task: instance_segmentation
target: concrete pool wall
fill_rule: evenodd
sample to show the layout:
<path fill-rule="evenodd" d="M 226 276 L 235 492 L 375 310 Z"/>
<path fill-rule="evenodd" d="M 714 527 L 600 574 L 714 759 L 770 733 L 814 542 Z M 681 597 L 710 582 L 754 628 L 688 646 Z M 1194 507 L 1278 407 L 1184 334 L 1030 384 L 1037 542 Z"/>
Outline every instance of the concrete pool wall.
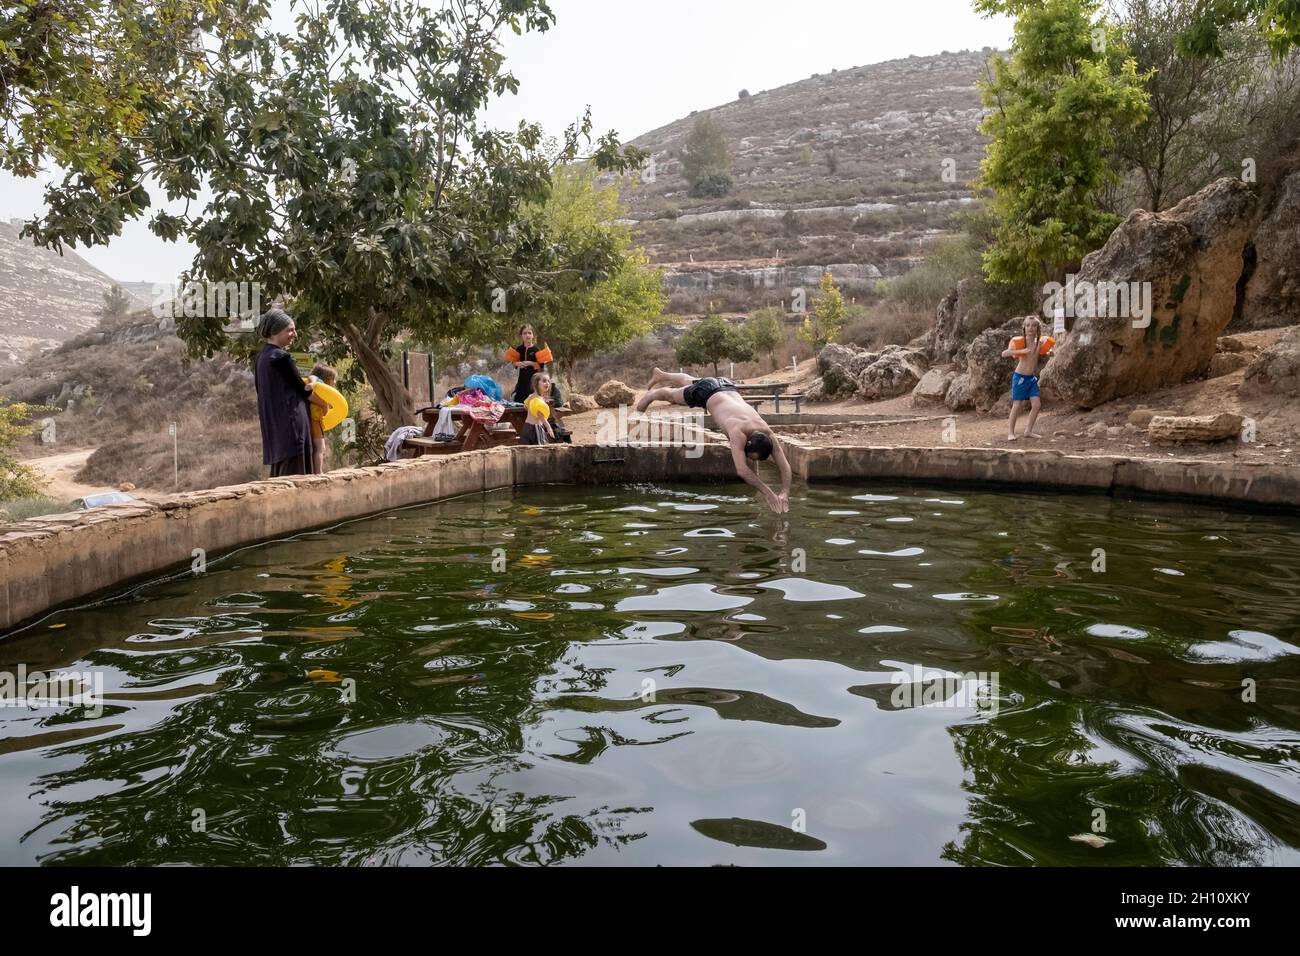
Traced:
<path fill-rule="evenodd" d="M 268 479 L 241 485 L 179 494 L 160 500 L 36 518 L 0 527 L 0 632 L 8 631 L 54 608 L 242 547 L 405 507 L 484 491 L 553 483 L 601 485 L 643 481 L 736 480 L 726 445 L 705 443 L 688 453 L 682 447 L 557 445 L 539 448 L 519 447 L 417 459 L 314 476 Z M 795 475 L 806 480 L 866 479 L 1003 484 L 1042 488 L 1185 496 L 1286 510 L 1300 509 L 1300 476 L 1295 468 L 1267 465 L 1069 456 L 1059 452 L 953 448 L 818 447 L 782 437 Z"/>

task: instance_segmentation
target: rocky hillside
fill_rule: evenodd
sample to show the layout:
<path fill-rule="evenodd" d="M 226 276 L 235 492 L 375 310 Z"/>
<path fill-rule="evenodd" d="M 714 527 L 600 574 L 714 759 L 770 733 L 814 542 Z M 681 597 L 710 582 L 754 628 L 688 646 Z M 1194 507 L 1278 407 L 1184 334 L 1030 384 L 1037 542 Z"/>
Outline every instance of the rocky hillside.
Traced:
<path fill-rule="evenodd" d="M 19 239 L 22 220 L 12 220 L 8 223 L 0 222 L 0 357 L 12 361 L 34 347 L 48 347 L 92 328 L 96 324 L 103 293 L 117 281 L 95 268 L 70 250 L 65 249 L 63 255 L 34 246 L 29 240 Z M 145 308 L 150 300 L 141 296 L 142 290 L 122 284 L 135 298 L 137 307 Z"/>
<path fill-rule="evenodd" d="M 690 312 L 706 298 L 724 300 L 717 306 L 743 308 L 788 297 L 790 287 L 809 284 L 826 265 L 851 290 L 906 271 L 921 258 L 926 242 L 952 229 L 952 216 L 974 200 L 968 184 L 976 175 L 986 142 L 977 129 L 984 113 L 976 85 L 992 50 L 910 58 L 818 75 L 774 90 L 755 92 L 709 111 L 723 129 L 733 157 L 734 190 L 722 199 L 692 199 L 682 172 L 679 154 L 695 121 L 696 113 L 632 140 L 653 156 L 653 173 L 622 194 L 637 238 L 663 269 L 675 311 Z"/>

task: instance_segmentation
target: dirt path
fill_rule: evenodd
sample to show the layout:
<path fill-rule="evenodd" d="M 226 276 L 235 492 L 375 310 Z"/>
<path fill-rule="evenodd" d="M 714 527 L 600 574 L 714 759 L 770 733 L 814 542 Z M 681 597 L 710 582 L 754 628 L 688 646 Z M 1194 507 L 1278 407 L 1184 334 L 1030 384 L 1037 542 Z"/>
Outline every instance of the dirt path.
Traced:
<path fill-rule="evenodd" d="M 91 448 L 25 460 L 23 463 L 39 471 L 48 482 L 44 492 L 48 497 L 60 502 L 69 502 L 87 495 L 117 490 L 116 487 L 88 485 L 77 482 L 74 477 L 85 465 L 88 459 L 95 449 Z"/>

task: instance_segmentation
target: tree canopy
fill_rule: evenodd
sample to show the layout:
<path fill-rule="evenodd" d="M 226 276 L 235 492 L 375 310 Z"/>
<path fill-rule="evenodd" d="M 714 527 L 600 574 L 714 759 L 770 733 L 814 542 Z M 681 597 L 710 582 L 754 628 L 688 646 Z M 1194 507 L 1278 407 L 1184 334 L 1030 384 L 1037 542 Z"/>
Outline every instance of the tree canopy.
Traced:
<path fill-rule="evenodd" d="M 79 229 L 52 237 L 102 243 L 147 206 L 147 195 L 137 187 L 141 169 L 150 162 L 147 132 L 155 117 L 184 103 L 188 84 L 202 77 L 210 64 L 205 47 L 209 42 L 247 44 L 268 16 L 268 3 L 263 0 L 15 0 L 0 13 L 0 167 L 20 177 L 34 177 L 50 162 L 65 170 L 65 185 L 97 198 L 98 215 L 85 215 Z"/>
<path fill-rule="evenodd" d="M 690 195 L 697 197 L 717 197 L 726 195 L 731 190 L 733 183 L 731 175 L 732 161 L 731 153 L 721 126 L 711 114 L 705 113 L 697 117 L 687 138 L 681 154 L 683 172 L 690 187 Z"/>
<path fill-rule="evenodd" d="M 754 353 L 752 340 L 743 327 L 736 327 L 719 315 L 710 315 L 699 322 L 675 342 L 675 351 L 679 362 L 684 366 L 712 365 L 715 377 L 718 373 L 718 363 L 725 360 L 740 362 L 752 360 Z"/>
<path fill-rule="evenodd" d="M 800 339 L 807 343 L 815 352 L 819 352 L 828 344 L 837 340 L 845 322 L 846 312 L 842 294 L 834 284 L 832 274 L 828 271 L 822 274 L 819 291 L 813 300 L 811 312 L 807 315 L 799 332 Z"/>
<path fill-rule="evenodd" d="M 651 268 L 644 252 L 632 247 L 631 228 L 615 223 L 620 214 L 617 186 L 598 186 L 594 171 L 586 167 L 565 167 L 554 170 L 549 197 L 533 213 L 538 229 L 553 240 L 562 251 L 559 266 L 567 271 L 548 289 L 535 296 L 524 313 L 555 352 L 559 364 L 571 373 L 574 362 L 624 346 L 628 341 L 649 331 L 663 310 L 662 271 Z M 592 282 L 580 277 L 585 263 L 595 255 L 607 255 L 613 263 L 604 277 Z M 511 319 L 510 336 L 519 324 Z"/>
<path fill-rule="evenodd" d="M 1120 219 L 1099 206 L 1099 193 L 1118 178 L 1112 159 L 1117 139 L 1135 127 L 1147 116 L 1147 93 L 1115 26 L 1099 18 L 1098 0 L 976 0 L 976 8 L 986 13 L 1005 12 L 1017 15 L 1011 57 L 992 60 L 992 78 L 982 85 L 985 103 L 991 110 L 982 127 L 991 138 L 978 185 L 995 193 L 990 204 L 997 220 L 993 245 L 983 256 L 987 278 L 999 282 L 1052 279 L 1104 242 Z"/>
<path fill-rule="evenodd" d="M 1180 50 L 1187 55 L 1197 56 L 1224 57 L 1227 48 L 1225 42 L 1233 26 L 1246 24 L 1260 31 L 1273 55 L 1279 58 L 1300 44 L 1300 3 L 1295 0 L 1196 0 L 1193 16 L 1180 38 Z"/>
<path fill-rule="evenodd" d="M 389 425 L 409 423 L 413 409 L 390 358 L 397 337 L 429 342 L 457 335 L 505 296 L 513 313 L 566 277 L 596 283 L 620 265 L 614 239 L 588 243 L 579 255 L 557 247 L 527 209 L 548 199 L 553 167 L 573 161 L 592 136 L 589 114 L 574 121 L 560 143 L 547 143 L 539 126 L 523 123 L 509 133 L 484 127 L 478 114 L 492 98 L 519 88 L 498 47 L 501 32 L 547 31 L 555 20 L 546 0 L 469 0 L 430 9 L 415 0 L 323 0 L 291 5 L 296 14 L 293 32 L 237 31 L 203 54 L 203 68 L 186 74 L 182 96 L 152 105 L 139 119 L 140 160 L 123 166 L 121 188 L 107 199 L 85 178 L 71 177 L 49 196 L 49 210 L 33 232 L 40 243 L 103 241 L 150 205 L 151 181 L 172 201 L 185 201 L 184 212 L 156 211 L 149 227 L 165 240 L 184 236 L 199 248 L 187 280 L 260 283 L 260 301 L 288 303 L 307 342 L 326 360 L 351 353 L 361 364 Z M 177 321 L 194 358 L 233 348 L 229 315 L 204 315 Z M 639 167 L 645 153 L 620 147 L 612 133 L 596 140 L 591 159 L 601 170 Z"/>

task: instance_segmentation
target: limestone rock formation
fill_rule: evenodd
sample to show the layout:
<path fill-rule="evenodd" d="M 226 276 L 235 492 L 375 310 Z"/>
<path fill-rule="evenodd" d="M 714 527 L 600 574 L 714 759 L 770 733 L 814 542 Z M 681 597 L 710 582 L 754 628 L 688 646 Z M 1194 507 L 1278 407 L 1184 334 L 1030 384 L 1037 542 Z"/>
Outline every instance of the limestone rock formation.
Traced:
<path fill-rule="evenodd" d="M 937 309 L 936 320 L 926 339 L 926 346 L 931 362 L 944 363 L 952 361 L 961 347 L 980 331 L 987 328 L 993 320 L 977 293 L 983 287 L 980 277 L 971 277 L 962 280 L 955 289 L 943 299 Z"/>
<path fill-rule="evenodd" d="M 1128 417 L 1128 424 L 1136 427 L 1140 429 L 1146 429 L 1154 418 L 1160 416 L 1175 416 L 1176 412 L 1172 411 L 1151 409 L 1151 408 L 1142 407 L 1134 410 Z"/>
<path fill-rule="evenodd" d="M 1207 377 L 1211 379 L 1222 377 L 1245 367 L 1250 364 L 1250 356 L 1243 353 L 1231 353 L 1219 352 L 1212 357 Z"/>
<path fill-rule="evenodd" d="M 943 402 L 956 373 L 951 368 L 932 368 L 923 376 L 912 392 L 912 401 L 913 405 L 937 404 Z"/>
<path fill-rule="evenodd" d="M 1300 169 L 1296 169 L 1285 179 L 1271 199 L 1271 204 L 1255 232 L 1251 243 L 1254 259 L 1253 269 L 1247 281 L 1239 315 L 1233 323 L 1234 329 L 1264 329 L 1293 324 L 1300 315 Z"/>
<path fill-rule="evenodd" d="M 596 404 L 603 408 L 614 408 L 624 405 L 631 405 L 637 396 L 634 390 L 624 383 L 618 380 L 610 380 L 600 386 L 594 397 Z"/>
<path fill-rule="evenodd" d="M 823 396 L 827 399 L 849 397 L 858 391 L 858 379 L 864 369 L 877 358 L 879 353 L 870 352 L 858 346 L 830 343 L 822 349 L 817 358 L 817 368 L 823 382 Z"/>
<path fill-rule="evenodd" d="M 899 346 L 888 346 L 863 369 L 858 378 L 858 394 L 865 402 L 897 397 L 912 391 L 926 372 L 928 364 L 920 351 L 907 349 Z"/>
<path fill-rule="evenodd" d="M 1242 273 L 1242 252 L 1253 228 L 1258 200 L 1249 185 L 1224 177 L 1165 212 L 1135 211 L 1111 236 L 1103 248 L 1086 256 L 1074 284 L 1077 290 L 1092 290 L 1098 299 L 1108 300 L 1107 290 L 1116 283 L 1149 290 L 1150 319 L 1145 328 L 1131 300 L 1129 312 L 1076 317 L 1073 328 L 1044 373 L 1041 383 L 1046 394 L 1088 409 L 1115 398 L 1177 384 L 1208 371 L 1216 341 L 1233 318 L 1238 280 Z M 1104 302 L 1098 302 L 1096 313 L 1112 313 Z"/>
<path fill-rule="evenodd" d="M 1153 418 L 1148 427 L 1148 435 L 1152 441 L 1164 443 L 1213 442 L 1238 437 L 1242 430 L 1243 416 L 1224 412 L 1216 415 L 1194 416 L 1158 416 Z"/>
<path fill-rule="evenodd" d="M 599 407 L 597 400 L 593 397 L 588 395 L 577 393 L 571 393 L 567 396 L 566 403 L 575 413 L 579 413 L 592 411 Z"/>
<path fill-rule="evenodd" d="M 1247 368 L 1242 386 L 1243 394 L 1261 394 L 1284 395 L 1300 397 L 1300 327 L 1293 330 L 1272 346 L 1259 354 Z"/>
<path fill-rule="evenodd" d="M 944 401 L 951 410 L 958 411 L 973 408 L 983 412 L 992 410 L 1003 394 L 1009 391 L 1014 362 L 1001 356 L 1011 338 L 1023 329 L 1023 318 L 1014 318 L 997 327 L 983 331 L 958 355 L 958 366 L 964 365 L 965 370 L 953 379 Z"/>

